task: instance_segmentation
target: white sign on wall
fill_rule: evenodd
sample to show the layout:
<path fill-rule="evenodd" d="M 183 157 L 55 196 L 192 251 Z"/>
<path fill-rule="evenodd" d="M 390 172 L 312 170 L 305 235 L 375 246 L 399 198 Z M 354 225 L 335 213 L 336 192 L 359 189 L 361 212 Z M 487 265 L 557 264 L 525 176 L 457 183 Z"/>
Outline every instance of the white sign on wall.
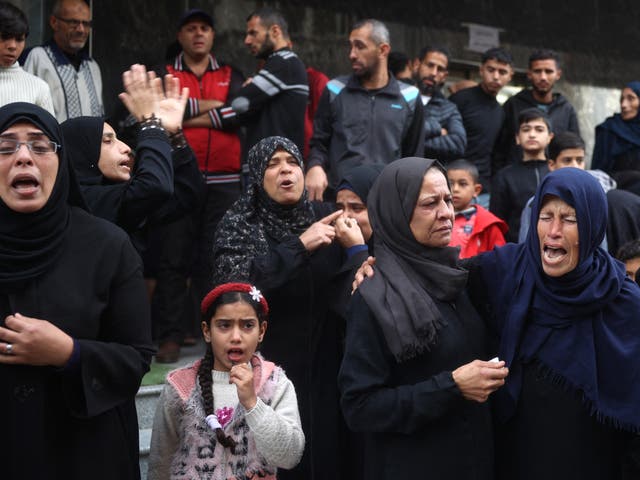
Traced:
<path fill-rule="evenodd" d="M 468 48 L 469 50 L 482 53 L 491 48 L 498 47 L 500 44 L 499 36 L 500 32 L 505 30 L 499 28 L 482 25 L 471 23 L 465 23 L 462 25 L 468 27 L 469 31 L 469 39 Z"/>

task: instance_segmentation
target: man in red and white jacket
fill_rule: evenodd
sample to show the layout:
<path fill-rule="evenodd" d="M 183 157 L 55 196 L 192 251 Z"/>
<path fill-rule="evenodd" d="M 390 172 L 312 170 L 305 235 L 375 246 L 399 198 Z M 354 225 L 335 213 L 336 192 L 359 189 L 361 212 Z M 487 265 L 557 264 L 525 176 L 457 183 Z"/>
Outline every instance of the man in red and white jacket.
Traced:
<path fill-rule="evenodd" d="M 192 296 L 199 301 L 210 288 L 209 282 L 212 277 L 210 261 L 210 251 L 216 226 L 228 208 L 235 202 L 241 191 L 241 143 L 236 125 L 225 129 L 215 128 L 209 122 L 210 111 L 223 105 L 233 99 L 244 83 L 244 76 L 237 70 L 218 61 L 211 52 L 215 36 L 213 17 L 202 9 L 191 9 L 183 15 L 178 24 L 177 41 L 181 50 L 171 63 L 157 70 L 160 75 L 169 73 L 179 78 L 182 87 L 188 87 L 190 94 L 183 124 L 184 134 L 195 155 L 207 186 L 205 200 L 200 210 L 190 218 L 179 220 L 163 232 L 163 247 L 158 270 L 157 299 L 159 308 L 156 325 L 156 334 L 160 343 L 157 360 L 161 362 L 171 362 L 177 360 L 179 353 L 179 344 L 184 334 L 181 325 L 182 311 L 185 304 L 186 278 L 190 272 L 193 258 L 191 252 L 195 251 L 197 256 L 192 272 Z"/>

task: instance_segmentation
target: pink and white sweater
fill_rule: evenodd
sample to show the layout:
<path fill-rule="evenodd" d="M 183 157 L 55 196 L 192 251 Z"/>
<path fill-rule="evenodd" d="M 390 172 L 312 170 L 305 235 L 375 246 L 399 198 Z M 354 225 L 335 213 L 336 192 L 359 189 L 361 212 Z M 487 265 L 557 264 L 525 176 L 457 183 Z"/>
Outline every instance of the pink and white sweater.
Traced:
<path fill-rule="evenodd" d="M 254 385 L 258 399 L 256 406 L 247 412 L 238 401 L 235 385 L 229 383 L 227 372 L 213 372 L 214 409 L 226 435 L 231 436 L 237 443 L 235 455 L 218 443 L 214 432 L 206 423 L 203 403 L 197 376 L 199 361 L 187 367 L 170 372 L 156 409 L 152 433 L 148 480 L 183 480 L 201 478 L 224 480 L 275 479 L 277 468 L 291 469 L 299 462 L 303 452 L 305 441 L 301 426 L 295 389 L 281 368 L 255 354 L 251 361 L 254 377 Z"/>

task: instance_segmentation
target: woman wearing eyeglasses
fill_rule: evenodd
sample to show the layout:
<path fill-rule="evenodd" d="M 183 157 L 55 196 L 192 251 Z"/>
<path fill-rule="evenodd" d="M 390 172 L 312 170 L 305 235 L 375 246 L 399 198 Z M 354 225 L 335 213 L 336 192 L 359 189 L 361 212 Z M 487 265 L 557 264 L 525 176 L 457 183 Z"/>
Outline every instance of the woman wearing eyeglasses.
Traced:
<path fill-rule="evenodd" d="M 0 108 L 0 411 L 2 415 L 2 447 L 0 451 L 0 477 L 27 479 L 138 479 L 138 431 L 134 398 L 143 375 L 148 369 L 153 351 L 150 335 L 149 313 L 139 257 L 124 232 L 112 224 L 87 213 L 67 157 L 63 136 L 55 118 L 41 108 L 29 103 L 14 103 Z"/>

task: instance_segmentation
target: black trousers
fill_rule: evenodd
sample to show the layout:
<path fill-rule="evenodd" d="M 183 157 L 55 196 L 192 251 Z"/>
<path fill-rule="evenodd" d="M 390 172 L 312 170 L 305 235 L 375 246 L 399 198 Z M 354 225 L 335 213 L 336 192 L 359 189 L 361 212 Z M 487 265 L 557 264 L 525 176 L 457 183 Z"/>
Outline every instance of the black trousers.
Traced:
<path fill-rule="evenodd" d="M 185 335 L 200 335 L 200 302 L 212 287 L 212 258 L 213 240 L 218 223 L 231 205 L 237 200 L 241 191 L 240 183 L 208 184 L 205 199 L 201 207 L 194 213 L 162 227 L 157 234 L 162 236 L 162 243 L 157 271 L 157 282 L 154 300 L 155 304 L 154 325 L 155 337 L 160 342 L 172 340 L 180 342 Z"/>

